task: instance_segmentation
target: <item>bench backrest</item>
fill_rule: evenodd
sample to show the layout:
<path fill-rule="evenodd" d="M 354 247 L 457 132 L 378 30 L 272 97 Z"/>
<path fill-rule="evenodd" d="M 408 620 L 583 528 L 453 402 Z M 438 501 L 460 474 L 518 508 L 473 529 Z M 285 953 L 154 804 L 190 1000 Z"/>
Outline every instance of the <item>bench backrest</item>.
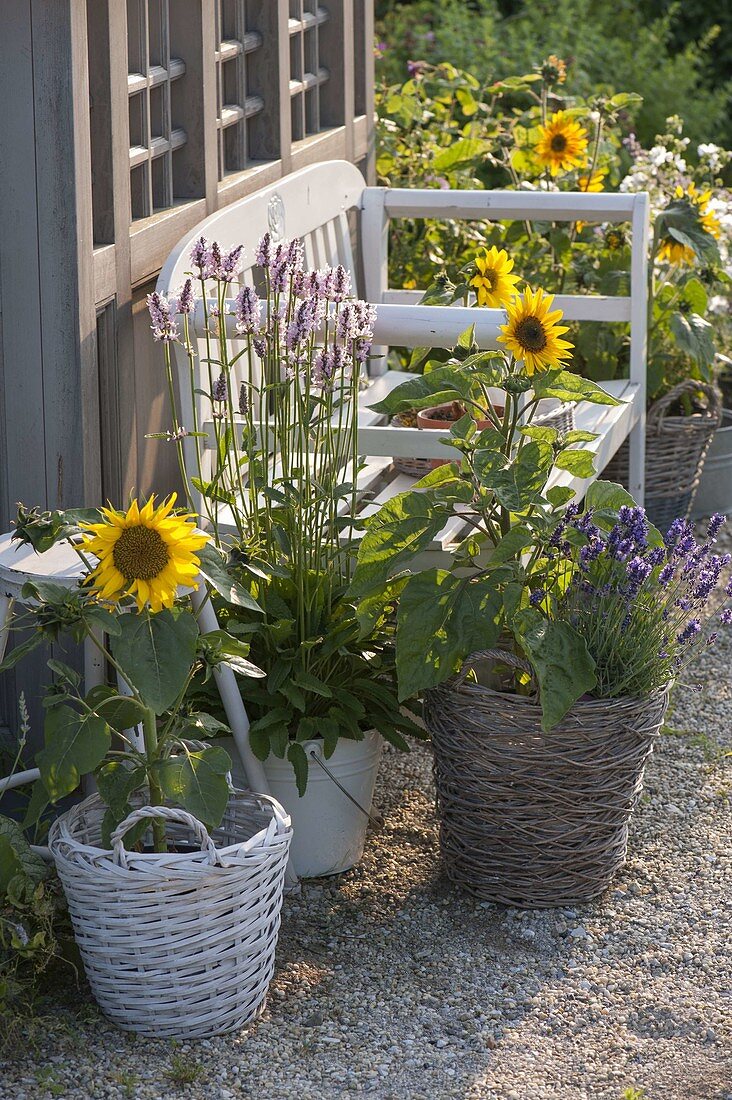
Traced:
<path fill-rule="evenodd" d="M 253 286 L 252 263 L 260 237 L 268 230 L 275 240 L 301 238 L 304 244 L 306 266 L 314 268 L 341 263 L 351 274 L 355 284 L 357 274 L 352 247 L 349 212 L 360 206 L 365 183 L 360 171 L 349 162 L 333 161 L 310 166 L 228 206 L 204 219 L 175 246 L 161 272 L 157 289 L 162 293 L 174 292 L 181 286 L 190 268 L 189 255 L 194 242 L 202 235 L 211 240 L 218 240 L 226 249 L 239 244 L 244 244 L 245 265 L 240 283 Z"/>
<path fill-rule="evenodd" d="M 391 219 L 416 218 L 497 221 L 611 222 L 631 224 L 630 294 L 621 296 L 557 295 L 555 302 L 568 320 L 630 323 L 630 376 L 639 410 L 645 409 L 647 309 L 648 198 L 646 194 L 504 191 L 450 191 L 367 187 L 357 167 L 347 162 L 334 161 L 312 165 L 203 219 L 173 250 L 158 279 L 158 291 L 172 294 L 181 286 L 190 268 L 190 249 L 199 236 L 218 240 L 225 249 L 243 243 L 246 264 L 252 264 L 260 236 L 268 229 L 275 240 L 302 238 L 307 268 L 341 264 L 350 272 L 356 292 L 377 305 L 376 345 L 453 347 L 462 331 L 474 323 L 479 346 L 492 348 L 506 315 L 500 310 L 460 307 L 419 306 L 421 293 L 388 286 L 388 238 Z M 181 345 L 174 344 L 180 379 L 180 396 L 184 425 L 191 422 L 187 359 Z M 209 402 L 199 396 L 198 422 L 202 424 L 210 417 Z M 351 235 L 354 228 L 363 271 L 363 282 L 359 277 Z M 240 277 L 241 284 L 254 285 L 253 266 L 245 266 Z M 385 370 L 383 358 L 372 360 L 371 374 Z M 205 356 L 203 332 L 197 332 L 199 355 Z"/>

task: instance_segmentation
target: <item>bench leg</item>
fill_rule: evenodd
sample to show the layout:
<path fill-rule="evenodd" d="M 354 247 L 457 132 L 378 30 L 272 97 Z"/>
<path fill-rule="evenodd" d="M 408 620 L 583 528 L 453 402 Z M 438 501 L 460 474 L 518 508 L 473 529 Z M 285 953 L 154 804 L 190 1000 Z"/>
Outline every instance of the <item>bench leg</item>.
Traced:
<path fill-rule="evenodd" d="M 14 599 L 9 596 L 0 596 L 0 663 L 3 659 L 6 651 L 10 627 L 12 622 L 14 605 Z"/>
<path fill-rule="evenodd" d="M 270 794 L 269 788 L 261 761 L 254 755 L 249 742 L 249 721 L 234 673 L 228 666 L 221 665 L 214 668 L 214 675 L 222 702 L 237 749 L 244 767 L 248 783 L 252 791 L 264 794 Z M 200 589 L 192 595 L 193 606 L 198 618 L 199 630 L 204 633 L 218 629 L 218 622 L 212 605 L 204 590 Z M 298 880 L 292 869 L 291 860 L 286 871 L 286 887 L 291 891 L 298 887 Z"/>
<path fill-rule="evenodd" d="M 643 506 L 645 495 L 645 418 L 643 416 L 631 431 L 629 438 L 629 480 L 628 489 L 638 506 Z"/>

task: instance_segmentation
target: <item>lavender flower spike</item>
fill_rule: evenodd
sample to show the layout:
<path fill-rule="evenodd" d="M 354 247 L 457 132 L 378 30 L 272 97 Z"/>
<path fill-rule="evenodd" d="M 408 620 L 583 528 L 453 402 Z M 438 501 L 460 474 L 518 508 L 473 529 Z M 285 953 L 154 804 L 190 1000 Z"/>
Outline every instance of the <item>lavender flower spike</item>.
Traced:
<path fill-rule="evenodd" d="M 198 270 L 199 277 L 203 277 L 203 273 L 208 261 L 208 243 L 205 237 L 200 236 L 193 246 L 190 257 L 192 265 Z"/>
<path fill-rule="evenodd" d="M 339 265 L 329 273 L 326 293 L 325 297 L 334 302 L 339 303 L 351 296 L 351 279 L 349 274 L 342 265 Z"/>
<path fill-rule="evenodd" d="M 259 267 L 268 268 L 272 258 L 272 243 L 270 233 L 266 232 L 260 240 L 256 254 L 256 263 Z"/>
<path fill-rule="evenodd" d="M 684 644 L 692 640 L 701 631 L 701 623 L 698 617 L 690 620 L 681 632 L 677 635 L 677 640 L 680 644 Z"/>
<path fill-rule="evenodd" d="M 725 515 L 718 513 L 714 513 L 710 519 L 708 527 L 707 536 L 710 541 L 714 541 L 722 526 L 726 523 L 727 518 Z"/>
<path fill-rule="evenodd" d="M 179 334 L 177 324 L 171 313 L 171 307 L 167 299 L 155 292 L 147 296 L 147 304 L 151 319 L 153 336 L 156 341 L 170 342 L 178 339 Z"/>
<path fill-rule="evenodd" d="M 212 401 L 221 403 L 226 401 L 228 397 L 228 383 L 225 374 L 222 372 L 213 384 L 212 395 Z"/>
<path fill-rule="evenodd" d="M 192 279 L 187 278 L 177 296 L 175 311 L 180 314 L 189 314 L 192 310 L 195 304 Z"/>
<path fill-rule="evenodd" d="M 242 256 L 244 249 L 244 245 L 237 245 L 223 255 L 219 270 L 219 278 L 224 282 L 232 282 L 240 270 L 242 261 Z"/>
<path fill-rule="evenodd" d="M 252 287 L 246 286 L 239 291 L 235 301 L 235 311 L 237 331 L 251 335 L 261 330 L 261 308 L 262 304 L 255 291 Z"/>

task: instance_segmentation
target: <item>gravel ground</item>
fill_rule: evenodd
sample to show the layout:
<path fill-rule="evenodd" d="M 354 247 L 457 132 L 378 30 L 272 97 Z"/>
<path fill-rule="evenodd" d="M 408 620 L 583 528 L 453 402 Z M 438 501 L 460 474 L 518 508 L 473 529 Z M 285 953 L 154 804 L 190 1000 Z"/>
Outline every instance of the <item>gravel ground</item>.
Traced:
<path fill-rule="evenodd" d="M 479 903 L 453 890 L 440 874 L 428 747 L 384 758 L 376 801 L 385 814 L 384 828 L 371 835 L 362 865 L 344 877 L 306 886 L 299 897 L 286 898 L 276 973 L 265 1017 L 241 1035 L 200 1042 L 151 1042 L 121 1033 L 103 1020 L 82 988 L 52 1003 L 0 1077 L 1 1100 L 93 1097 L 318 1100 L 365 1094 L 384 1100 L 615 1100 L 640 1094 L 648 1100 L 732 1100 L 732 966 L 729 943 L 730 780 L 723 755 L 732 749 L 732 639 L 728 636 L 706 654 L 694 678 L 701 693 L 678 686 L 666 729 L 646 772 L 646 790 L 631 827 L 629 860 L 605 898 L 577 909 L 525 912 Z"/>

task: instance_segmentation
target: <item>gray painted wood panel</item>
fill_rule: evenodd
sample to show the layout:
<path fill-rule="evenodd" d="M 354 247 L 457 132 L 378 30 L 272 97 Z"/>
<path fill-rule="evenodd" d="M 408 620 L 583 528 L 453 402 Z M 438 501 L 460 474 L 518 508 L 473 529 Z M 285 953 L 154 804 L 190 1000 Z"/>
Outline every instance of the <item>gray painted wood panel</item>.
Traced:
<path fill-rule="evenodd" d="M 215 0 L 0 0 L 3 40 L 0 70 L 0 149 L 0 265 L 0 528 L 8 528 L 16 500 L 48 506 L 94 503 L 106 498 L 121 505 L 130 493 L 163 492 L 176 485 L 175 455 L 144 436 L 168 426 L 159 348 L 151 342 L 144 299 L 173 244 L 205 216 L 303 166 L 321 159 L 364 159 L 373 131 L 372 64 L 373 0 L 322 0 L 329 19 L 307 34 L 310 66 L 328 69 L 328 79 L 308 97 L 308 137 L 292 146 L 290 0 L 226 0 L 241 5 L 234 24 L 250 33 L 240 89 L 262 105 L 245 123 L 245 169 L 219 176 Z M 157 205 L 151 216 L 133 219 L 130 147 L 143 139 L 147 199 Z M 15 725 L 16 688 L 24 683 L 30 698 L 42 672 L 40 664 L 0 684 L 0 721 Z M 148 66 L 144 87 L 128 76 Z M 141 118 L 130 110 L 131 91 L 140 102 Z"/>

